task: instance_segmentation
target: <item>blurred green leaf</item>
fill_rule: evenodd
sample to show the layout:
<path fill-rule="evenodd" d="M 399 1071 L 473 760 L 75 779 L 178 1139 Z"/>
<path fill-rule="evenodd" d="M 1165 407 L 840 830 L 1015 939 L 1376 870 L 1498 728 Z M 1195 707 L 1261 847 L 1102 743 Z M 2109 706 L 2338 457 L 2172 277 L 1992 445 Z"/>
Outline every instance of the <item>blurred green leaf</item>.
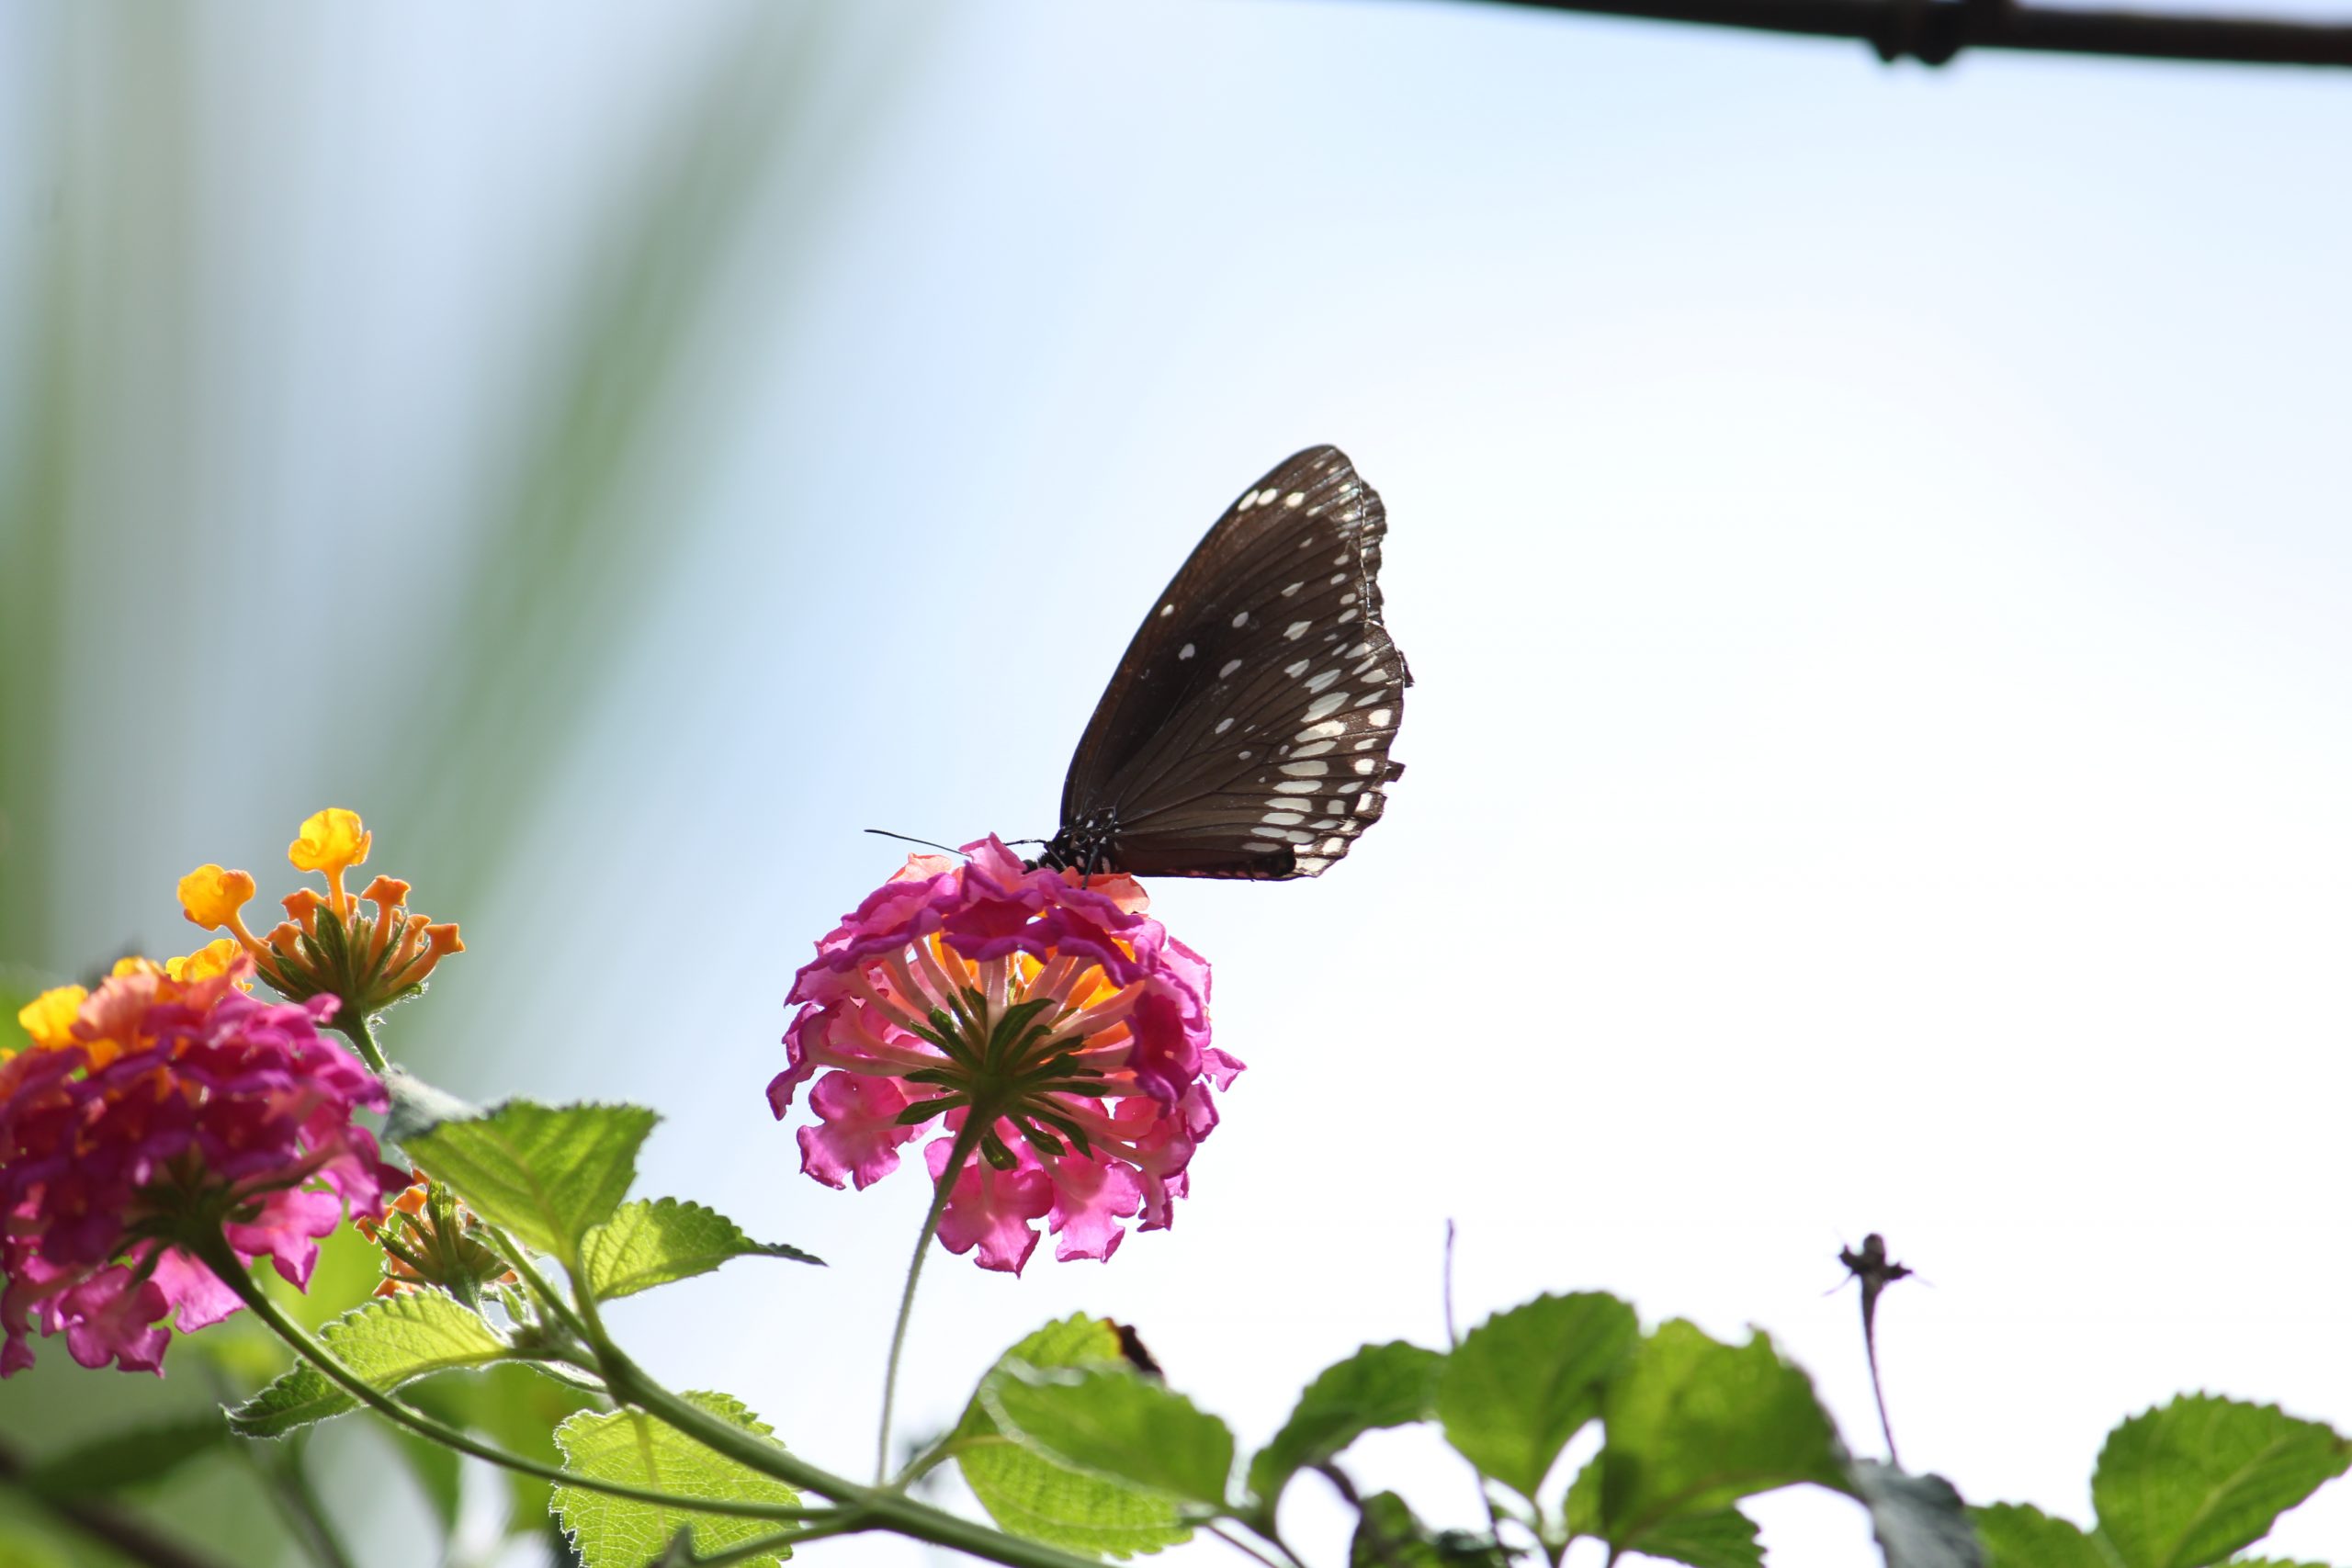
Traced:
<path fill-rule="evenodd" d="M 991 1518 L 1008 1532 L 1070 1550 L 1121 1558 L 1157 1551 L 1190 1539 L 1193 1531 L 1175 1500 L 1162 1493 L 1148 1492 L 1063 1465 L 1024 1448 L 1002 1431 L 976 1395 L 949 1441 L 965 1480 Z M 1017 1363 L 1032 1367 L 1126 1368 L 1116 1328 L 1103 1319 L 1078 1314 L 1046 1325 L 1010 1348 L 995 1365 L 997 1370 Z"/>
<path fill-rule="evenodd" d="M 2116 1560 L 2101 1542 L 2068 1521 L 2047 1516 L 2030 1506 L 1999 1504 L 1971 1509 L 1971 1517 L 1984 1552 L 1985 1568 L 2116 1568 Z"/>
<path fill-rule="evenodd" d="M 732 1258 L 756 1256 L 821 1264 L 821 1260 L 789 1245 L 755 1242 L 729 1219 L 702 1205 L 674 1199 L 624 1203 L 610 1220 L 589 1233 L 582 1247 L 582 1269 L 591 1293 L 599 1299 L 617 1298 L 712 1270 Z"/>
<path fill-rule="evenodd" d="M 30 1040 L 17 1020 L 19 1010 L 44 988 L 29 974 L 9 965 L 0 964 L 0 1059 L 28 1047 Z"/>
<path fill-rule="evenodd" d="M 2098 1460 L 2091 1488 L 2100 1533 L 2127 1568 L 2203 1568 L 2263 1538 L 2282 1513 L 2352 1466 L 2352 1446 L 2324 1425 L 2287 1416 L 2277 1407 L 2190 1394 L 2123 1422 L 2110 1434 Z"/>
<path fill-rule="evenodd" d="M 0 1568 L 72 1568 L 72 1560 L 46 1532 L 28 1521 L 0 1517 Z"/>
<path fill-rule="evenodd" d="M 1442 1357 L 1436 1352 L 1400 1341 L 1365 1347 L 1317 1376 L 1305 1390 L 1283 1429 L 1250 1461 L 1249 1488 L 1261 1507 L 1271 1512 L 1287 1483 L 1300 1469 L 1327 1462 L 1367 1431 L 1406 1425 L 1429 1418 L 1434 1408 Z"/>
<path fill-rule="evenodd" d="M 1445 1359 L 1437 1387 L 1436 1410 L 1449 1442 L 1485 1474 L 1532 1499 L 1566 1444 L 1582 1426 L 1600 1413 L 1602 1387 L 1623 1365 L 1636 1340 L 1639 1325 L 1631 1306 L 1604 1293 L 1546 1295 L 1494 1316 L 1472 1330 Z"/>
<path fill-rule="evenodd" d="M 639 162 L 607 172 L 613 199 L 577 254 L 595 259 L 545 340 L 549 346 L 492 449 L 498 466 L 482 479 L 479 514 L 459 536 L 479 543 L 460 575 L 464 592 L 406 685 L 414 711 L 387 727 L 385 827 L 412 850 L 417 885 L 447 919 L 476 909 L 571 753 L 567 740 L 628 649 L 678 548 L 681 494 L 700 474 L 699 446 L 725 426 L 726 389 L 714 372 L 737 359 L 707 352 L 738 245 L 764 200 L 781 196 L 804 211 L 857 165 L 837 139 L 820 158 L 785 159 L 804 110 L 828 96 L 819 73 L 833 61 L 820 34 L 844 27 L 845 12 L 755 7 L 746 27 L 713 51 L 709 69 L 680 96 L 684 108 Z M 885 125 L 894 69 L 886 66 L 861 85 L 865 126 Z M 763 298 L 780 298 L 805 253 L 797 246 L 763 276 Z"/>
<path fill-rule="evenodd" d="M 1693 1568 L 1762 1568 L 1765 1560 L 1755 1523 L 1734 1507 L 1664 1518 L 1645 1534 L 1639 1551 L 1644 1555 L 1683 1562 Z"/>
<path fill-rule="evenodd" d="M 320 1337 L 339 1360 L 372 1386 L 388 1391 L 431 1373 L 485 1364 L 506 1353 L 505 1341 L 482 1318 L 441 1292 L 426 1290 L 372 1301 L 324 1326 Z M 230 1424 L 238 1435 L 249 1438 L 279 1438 L 310 1424 L 357 1408 L 357 1400 L 305 1361 L 295 1366 L 230 1415 Z"/>
<path fill-rule="evenodd" d="M 462 1460 L 455 1450 L 408 1431 L 386 1427 L 386 1435 L 393 1441 L 439 1529 L 445 1542 L 457 1529 L 462 1499 Z"/>
<path fill-rule="evenodd" d="M 634 1179 L 637 1153 L 657 1120 L 654 1111 L 633 1105 L 582 1104 L 555 1109 L 516 1099 L 479 1113 L 424 1122 L 401 1121 L 404 1103 L 396 1098 L 393 1127 L 388 1131 L 418 1167 L 452 1188 L 479 1216 L 561 1259 L 575 1273 L 581 1242 L 591 1229 L 610 1220 Z"/>
<path fill-rule="evenodd" d="M 1886 1568 L 1983 1568 L 1984 1555 L 1966 1508 L 1952 1484 L 1939 1475 L 1912 1475 L 1877 1461 L 1860 1461 L 1850 1467 L 1852 1487 L 1869 1509 Z"/>
<path fill-rule="evenodd" d="M 509 1452 L 552 1465 L 561 1462 L 553 1432 L 574 1414 L 600 1407 L 603 1403 L 588 1392 L 519 1363 L 508 1363 L 481 1371 L 446 1374 L 409 1386 L 402 1400 L 446 1424 L 486 1437 Z M 514 1472 L 502 1472 L 511 1497 L 507 1531 L 512 1536 L 549 1529 L 549 1483 Z"/>
<path fill-rule="evenodd" d="M 597 1479 L 655 1488 L 698 1497 L 797 1505 L 797 1493 L 639 1411 L 576 1415 L 557 1429 L 556 1439 L 566 1471 Z M 560 1484 L 554 1490 L 553 1506 L 587 1568 L 640 1568 L 662 1560 L 681 1530 L 691 1530 L 694 1547 L 705 1555 L 768 1534 L 782 1527 L 756 1519 L 674 1509 Z M 707 1412 L 764 1438 L 772 1430 L 729 1395 L 690 1392 L 683 1397 Z M 775 1563 L 783 1553 L 741 1560 L 751 1565 Z"/>
<path fill-rule="evenodd" d="M 978 1397 L 1001 1430 L 1057 1463 L 1212 1508 L 1224 1506 L 1235 1456 L 1235 1439 L 1223 1421 L 1196 1408 L 1188 1398 L 1127 1368 L 1044 1368 L 1008 1360 L 984 1380 Z"/>
<path fill-rule="evenodd" d="M 1841 1449 L 1804 1371 L 1781 1360 L 1768 1337 L 1758 1332 L 1743 1347 L 1724 1346 L 1687 1322 L 1676 1319 L 1645 1337 L 1625 1369 L 1608 1387 L 1601 1409 L 1606 1436 L 1600 1453 L 1602 1534 L 1615 1549 L 1664 1554 L 1652 1540 L 1669 1539 L 1677 1525 L 1723 1510 L 1747 1495 L 1805 1481 L 1847 1490 Z"/>
<path fill-rule="evenodd" d="M 1350 1568 L 1509 1568 L 1510 1557 L 1491 1540 L 1464 1531 L 1430 1531 L 1412 1512 L 1408 1505 L 1396 1494 L 1383 1491 L 1363 1500 L 1358 1525 L 1350 1540 Z"/>
<path fill-rule="evenodd" d="M 219 1448 L 228 1437 L 228 1427 L 217 1410 L 178 1416 L 103 1436 L 46 1457 L 26 1469 L 17 1483 L 46 1498 L 87 1496 L 162 1480 L 188 1461 Z"/>

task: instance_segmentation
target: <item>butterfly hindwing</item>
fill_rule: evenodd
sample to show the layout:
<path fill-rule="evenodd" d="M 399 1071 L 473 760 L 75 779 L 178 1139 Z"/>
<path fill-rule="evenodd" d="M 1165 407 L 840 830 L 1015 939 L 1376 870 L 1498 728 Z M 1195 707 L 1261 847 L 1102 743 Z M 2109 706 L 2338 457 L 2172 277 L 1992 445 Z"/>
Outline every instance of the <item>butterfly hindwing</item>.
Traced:
<path fill-rule="evenodd" d="M 1069 766 L 1053 859 L 1135 874 L 1275 878 L 1319 874 L 1381 814 L 1385 785 L 1403 771 L 1388 758 L 1410 673 L 1382 623 L 1377 573 L 1385 516 L 1379 498 L 1336 447 L 1316 446 L 1286 459 L 1244 491 L 1203 540 L 1147 615 L 1097 707 Z"/>

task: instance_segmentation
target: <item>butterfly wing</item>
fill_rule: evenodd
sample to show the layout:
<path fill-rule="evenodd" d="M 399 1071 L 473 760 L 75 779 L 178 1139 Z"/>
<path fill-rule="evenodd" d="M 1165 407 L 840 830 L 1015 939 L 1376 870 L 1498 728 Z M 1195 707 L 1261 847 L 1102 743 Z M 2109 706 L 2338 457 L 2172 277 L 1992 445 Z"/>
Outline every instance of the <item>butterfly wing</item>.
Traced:
<path fill-rule="evenodd" d="M 1265 474 L 1230 506 L 1159 596 L 1121 660 L 1073 756 L 1062 799 L 1063 838 L 1091 846 L 1097 868 L 1135 874 L 1277 878 L 1320 874 L 1382 811 L 1385 785 L 1403 772 L 1387 755 L 1401 717 L 1408 669 L 1383 626 L 1377 575 L 1385 515 L 1379 498 L 1335 446 L 1303 450 Z"/>

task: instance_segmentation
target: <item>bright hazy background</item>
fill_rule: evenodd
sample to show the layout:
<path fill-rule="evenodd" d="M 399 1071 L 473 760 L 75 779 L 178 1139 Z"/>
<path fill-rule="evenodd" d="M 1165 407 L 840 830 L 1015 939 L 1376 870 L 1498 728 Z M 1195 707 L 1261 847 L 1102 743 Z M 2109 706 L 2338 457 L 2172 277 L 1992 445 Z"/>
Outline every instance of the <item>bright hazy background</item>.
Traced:
<path fill-rule="evenodd" d="M 2100 1437 L 2124 1414 L 2200 1387 L 2352 1424 L 2343 1147 L 2352 1020 L 2352 508 L 2346 501 L 2352 103 L 2344 76 L 1982 56 L 1935 74 L 1841 47 L 1441 4 L 865 4 L 164 6 L 17 3 L 0 12 L 0 958 L 53 974 L 190 942 L 171 885 L 205 859 L 265 873 L 308 811 L 348 805 L 471 950 L 392 1021 L 391 1050 L 468 1096 L 636 1097 L 663 1111 L 643 1178 L 831 1258 L 823 1272 L 744 1263 L 615 1314 L 658 1372 L 738 1393 L 813 1459 L 863 1465 L 892 1302 L 926 1193 L 910 1172 L 859 1195 L 812 1184 L 763 1104 L 792 968 L 899 856 L 867 824 L 945 839 L 1050 832 L 1068 748 L 1152 593 L 1233 493 L 1296 446 L 1337 441 L 1388 501 L 1390 621 L 1418 675 L 1387 819 L 1319 883 L 1157 887 L 1155 911 L 1217 964 L 1219 1043 L 1248 1062 L 1171 1233 L 1133 1237 L 1109 1266 L 1035 1260 L 1019 1282 L 940 1258 L 917 1313 L 907 1426 L 943 1425 L 993 1353 L 1039 1321 L 1083 1307 L 1137 1322 L 1175 1382 L 1262 1441 L 1306 1376 L 1369 1338 L 1439 1338 L 1443 1224 L 1457 1222 L 1464 1322 L 1546 1288 L 1604 1287 L 1726 1336 L 1759 1325 L 1808 1367 L 1857 1448 L 1879 1444 L 1838 1247 L 1877 1228 L 1926 1278 L 1888 1296 L 1883 1351 L 1905 1461 L 2082 1520 Z M 36 1450 L 207 1391 L 78 1371 L 56 1343 L 0 1396 L 0 1430 Z M 1826 1568 L 1874 1562 L 1853 1506 L 1819 1494 L 1758 1504 L 1780 1562 Z M 1380 1437 L 1352 1464 L 1470 1518 L 1468 1485 L 1431 1444 Z M 266 1562 L 223 1461 L 157 1505 Z M 425 1561 L 422 1508 L 394 1471 L 357 1541 L 368 1568 Z M 2306 1507 L 2270 1555 L 2352 1551 L 2352 1491 Z M 322 1442 L 346 1496 L 389 1451 L 351 1422 Z M 1311 1485 L 1291 1509 L 1313 1561 L 1340 1561 L 1342 1517 Z M 827 1562 L 912 1562 L 918 1548 L 873 1540 L 816 1549 Z"/>

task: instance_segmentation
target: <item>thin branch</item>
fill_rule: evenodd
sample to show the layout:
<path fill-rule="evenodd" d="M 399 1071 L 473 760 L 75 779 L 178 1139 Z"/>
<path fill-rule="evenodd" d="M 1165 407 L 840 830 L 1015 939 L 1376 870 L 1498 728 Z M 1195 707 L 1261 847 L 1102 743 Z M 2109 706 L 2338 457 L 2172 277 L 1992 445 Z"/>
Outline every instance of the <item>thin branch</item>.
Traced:
<path fill-rule="evenodd" d="M 109 1547 L 128 1560 L 153 1568 L 222 1568 L 215 1560 L 181 1543 L 164 1538 L 131 1514 L 97 1499 L 51 1496 L 27 1488 L 22 1494 L 57 1519 Z M 19 1481 L 27 1466 L 14 1450 L 0 1444 L 0 1483 Z"/>
<path fill-rule="evenodd" d="M 2021 5 L 2010 0 L 1498 0 L 1532 8 L 1625 17 L 1865 41 L 1887 62 L 1909 57 L 1932 66 L 1945 64 L 1968 49 L 1993 49 L 2195 62 L 2352 67 L 2352 23 L 2302 23 L 2258 18 Z"/>

